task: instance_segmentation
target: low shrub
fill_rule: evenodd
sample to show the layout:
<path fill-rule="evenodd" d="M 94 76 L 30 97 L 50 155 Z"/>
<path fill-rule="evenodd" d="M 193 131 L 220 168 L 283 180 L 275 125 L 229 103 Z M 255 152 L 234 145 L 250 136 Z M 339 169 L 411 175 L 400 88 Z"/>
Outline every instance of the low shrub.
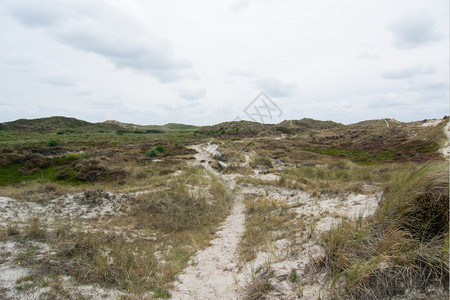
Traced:
<path fill-rule="evenodd" d="M 151 149 L 147 151 L 145 155 L 149 157 L 154 157 L 158 156 L 159 152 L 155 149 Z"/>
<path fill-rule="evenodd" d="M 151 157 L 156 157 L 161 154 L 167 153 L 168 151 L 165 147 L 161 145 L 158 145 L 153 148 L 149 150 L 145 153 L 146 156 Z"/>
<path fill-rule="evenodd" d="M 47 141 L 46 146 L 49 147 L 55 147 L 60 145 L 60 142 L 58 140 L 54 139 L 51 139 Z"/>
<path fill-rule="evenodd" d="M 166 153 L 167 151 L 167 150 L 164 146 L 160 145 L 157 145 L 154 149 L 160 153 Z"/>

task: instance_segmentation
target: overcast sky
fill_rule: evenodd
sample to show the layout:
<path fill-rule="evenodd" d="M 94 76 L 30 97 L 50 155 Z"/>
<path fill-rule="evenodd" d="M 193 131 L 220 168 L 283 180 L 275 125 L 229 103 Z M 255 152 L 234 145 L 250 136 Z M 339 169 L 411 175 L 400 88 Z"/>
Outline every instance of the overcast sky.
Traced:
<path fill-rule="evenodd" d="M 0 5 L 0 122 L 57 115 L 69 116 L 96 122 L 112 119 L 140 124 L 186 123 L 200 125 L 213 124 L 238 118 L 249 119 L 243 111 L 263 89 L 281 110 L 266 122 L 277 123 L 285 119 L 300 119 L 304 117 L 350 123 L 368 119 L 394 118 L 404 122 L 429 118 L 441 118 L 449 112 L 449 0 L 340 0 L 219 0 L 109 0 L 1 0 Z"/>

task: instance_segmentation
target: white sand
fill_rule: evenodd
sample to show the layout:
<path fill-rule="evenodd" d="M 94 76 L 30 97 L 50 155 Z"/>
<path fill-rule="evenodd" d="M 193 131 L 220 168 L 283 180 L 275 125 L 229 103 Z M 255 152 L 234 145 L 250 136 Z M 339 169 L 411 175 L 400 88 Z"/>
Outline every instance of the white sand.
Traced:
<path fill-rule="evenodd" d="M 216 238 L 210 242 L 211 246 L 198 252 L 191 260 L 190 265 L 178 276 L 178 280 L 175 284 L 175 289 L 171 292 L 173 299 L 237 299 L 238 286 L 235 284 L 236 262 L 236 250 L 242 234 L 245 228 L 244 225 L 245 220 L 244 209 L 242 202 L 242 196 L 237 197 L 231 213 L 222 224 L 220 229 L 216 234 Z M 212 160 L 211 155 L 217 155 L 217 145 L 209 144 L 205 146 L 197 145 L 190 147 L 197 151 L 195 164 L 202 166 L 207 170 L 218 176 L 221 175 L 210 167 L 209 162 Z M 226 176 L 223 181 L 232 189 L 236 186 L 235 181 L 236 176 Z"/>
<path fill-rule="evenodd" d="M 430 120 L 425 121 L 427 122 L 422 123 L 422 125 L 420 126 L 427 127 L 436 126 L 442 122 L 444 120 L 440 119 L 432 119 Z"/>

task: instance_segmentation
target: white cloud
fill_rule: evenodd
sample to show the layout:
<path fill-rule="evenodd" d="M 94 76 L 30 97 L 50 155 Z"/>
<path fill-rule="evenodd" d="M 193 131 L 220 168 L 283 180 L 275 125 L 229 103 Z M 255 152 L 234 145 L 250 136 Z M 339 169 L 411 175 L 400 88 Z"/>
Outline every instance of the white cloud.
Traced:
<path fill-rule="evenodd" d="M 230 6 L 230 9 L 234 12 L 238 12 L 245 9 L 249 6 L 250 2 L 250 0 L 239 0 L 235 2 Z"/>
<path fill-rule="evenodd" d="M 172 50 L 173 46 L 167 39 L 159 37 L 136 21 L 130 16 L 101 1 L 79 1 L 62 0 L 57 2 L 18 1 L 10 2 L 9 13 L 24 25 L 30 27 L 41 27 L 57 40 L 79 50 L 97 54 L 109 60 L 118 68 L 127 68 L 150 74 L 162 82 L 178 81 L 186 77 L 193 79 L 193 74 L 185 71 L 191 67 L 190 63 L 185 60 L 174 57 Z"/>
<path fill-rule="evenodd" d="M 440 40 L 444 37 L 437 26 L 436 21 L 429 11 L 425 10 L 407 14 L 394 22 L 389 27 L 395 37 L 394 43 L 397 48 L 414 48 L 424 44 L 426 44 Z"/>
<path fill-rule="evenodd" d="M 380 57 L 380 56 L 376 54 L 369 51 L 362 51 L 357 53 L 357 58 L 360 59 L 379 59 Z"/>
<path fill-rule="evenodd" d="M 206 95 L 206 90 L 204 89 L 193 89 L 181 88 L 177 90 L 180 97 L 186 100 L 195 100 L 200 98 L 204 98 Z"/>
<path fill-rule="evenodd" d="M 386 72 L 382 73 L 382 77 L 386 79 L 401 79 L 410 78 L 422 75 L 433 74 L 436 72 L 436 68 L 432 66 L 428 66 L 416 65 L 418 66 L 408 67 L 399 69 L 384 71 Z"/>
<path fill-rule="evenodd" d="M 284 82 L 276 78 L 268 78 L 262 78 L 257 80 L 254 84 L 258 89 L 263 90 L 268 93 L 269 96 L 274 97 L 288 97 L 296 95 L 299 93 L 299 89 L 296 83 L 288 83 Z"/>
<path fill-rule="evenodd" d="M 34 63 L 34 61 L 28 57 L 26 56 L 21 55 L 17 53 L 9 53 L 3 58 L 2 63 L 3 65 L 13 67 L 28 67 Z"/>
<path fill-rule="evenodd" d="M 61 75 L 57 75 L 49 77 L 48 77 L 41 79 L 41 82 L 47 84 L 55 86 L 59 86 L 63 87 L 74 86 L 76 85 L 75 81 L 72 77 L 67 74 L 59 74 Z"/>

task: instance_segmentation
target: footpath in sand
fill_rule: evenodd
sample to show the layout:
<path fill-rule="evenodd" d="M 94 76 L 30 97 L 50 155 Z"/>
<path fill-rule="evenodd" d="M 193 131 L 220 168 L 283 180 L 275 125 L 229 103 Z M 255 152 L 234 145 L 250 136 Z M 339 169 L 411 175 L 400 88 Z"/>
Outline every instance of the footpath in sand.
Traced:
<path fill-rule="evenodd" d="M 175 290 L 171 293 L 173 299 L 238 299 L 238 287 L 235 285 L 236 259 L 235 253 L 242 234 L 245 228 L 244 224 L 245 220 L 244 207 L 242 200 L 242 194 L 235 197 L 235 203 L 230 214 L 223 223 L 220 229 L 216 234 L 216 238 L 210 242 L 211 246 L 197 253 L 191 260 L 191 264 L 178 278 L 179 281 L 175 283 Z M 204 146 L 198 145 L 191 147 L 198 152 L 195 156 L 196 160 L 195 164 L 202 166 L 207 170 L 217 176 L 220 175 L 210 167 L 211 156 L 216 154 L 217 145 L 208 145 Z M 229 181 L 227 186 L 234 188 L 235 184 Z"/>
<path fill-rule="evenodd" d="M 211 241 L 211 246 L 201 251 L 193 258 L 192 263 L 179 277 L 179 281 L 175 284 L 176 290 L 172 292 L 172 299 L 238 299 L 238 288 L 235 284 L 235 278 L 234 273 L 236 268 L 235 257 L 236 248 L 240 240 L 240 237 L 244 230 L 244 206 L 238 198 L 231 213 L 224 222 L 220 230 L 216 234 L 217 238 Z"/>
<path fill-rule="evenodd" d="M 195 164 L 203 167 L 211 173 L 218 177 L 234 191 L 235 197 L 235 203 L 231 213 L 223 223 L 215 238 L 211 242 L 211 246 L 198 252 L 191 260 L 190 264 L 178 277 L 171 292 L 172 299 L 243 299 L 248 286 L 254 278 L 256 271 L 269 266 L 273 274 L 270 283 L 273 287 L 272 291 L 265 295 L 267 299 L 317 299 L 317 295 L 322 292 L 324 281 L 324 274 L 318 274 L 315 280 L 302 283 L 302 292 L 298 290 L 298 284 L 292 284 L 285 279 L 294 271 L 298 273 L 300 279 L 313 258 L 322 255 L 323 249 L 317 244 L 317 237 L 323 232 L 328 230 L 343 218 L 356 218 L 361 216 L 365 217 L 374 213 L 381 198 L 381 193 L 366 195 L 351 194 L 343 196 L 324 196 L 316 197 L 301 191 L 271 186 L 257 186 L 240 183 L 236 189 L 236 177 L 243 176 L 239 174 L 222 174 L 211 168 L 210 162 L 214 160 L 213 156 L 219 154 L 217 145 L 209 144 L 191 146 L 197 151 Z M 245 229 L 245 208 L 242 200 L 255 195 L 271 199 L 289 206 L 293 217 L 302 219 L 308 223 L 314 224 L 315 232 L 308 236 L 300 238 L 295 246 L 297 254 L 293 255 L 289 252 L 293 245 L 286 239 L 277 240 L 270 251 L 260 251 L 254 259 L 246 263 L 239 262 L 237 250 L 243 233 Z"/>

